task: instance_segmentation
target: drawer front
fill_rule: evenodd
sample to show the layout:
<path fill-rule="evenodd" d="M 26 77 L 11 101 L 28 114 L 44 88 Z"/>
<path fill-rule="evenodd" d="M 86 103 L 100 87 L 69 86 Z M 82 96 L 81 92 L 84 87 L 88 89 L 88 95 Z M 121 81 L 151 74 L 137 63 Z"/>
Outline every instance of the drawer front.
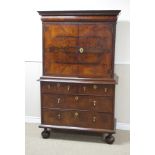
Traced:
<path fill-rule="evenodd" d="M 62 83 L 56 83 L 52 82 L 54 83 L 48 82 L 41 82 L 41 89 L 42 93 L 58 93 L 62 94 L 60 93 L 65 94 L 75 93 L 77 92 L 77 88 L 76 84 Z"/>
<path fill-rule="evenodd" d="M 98 97 L 94 96 L 80 96 L 79 99 L 80 108 L 82 108 L 82 106 L 88 108 L 90 110 L 98 112 L 104 112 L 113 113 L 113 97 L 106 97 L 96 96 Z"/>
<path fill-rule="evenodd" d="M 82 84 L 80 85 L 79 86 L 78 93 L 81 94 L 89 94 L 94 95 L 109 96 L 114 96 L 114 92 L 115 86 L 113 85 L 102 85 L 96 84 L 98 85 L 94 84 Z"/>
<path fill-rule="evenodd" d="M 113 98 L 111 97 L 99 97 L 91 96 L 73 95 L 66 95 L 68 96 L 62 95 L 46 94 L 42 94 L 42 107 L 45 108 L 57 108 L 70 109 L 74 109 L 89 110 L 101 112 L 108 112 L 112 113 L 113 111 Z"/>
<path fill-rule="evenodd" d="M 82 112 L 77 111 L 73 110 L 63 111 L 65 110 L 54 110 L 44 109 L 42 110 L 43 114 L 43 122 L 42 122 L 43 124 L 54 125 L 59 125 L 72 126 L 76 126 L 85 125 L 83 124 L 87 123 L 87 117 L 85 117 L 85 112 L 82 111 Z"/>
<path fill-rule="evenodd" d="M 94 113 L 94 114 L 88 111 L 80 111 L 70 110 L 66 111 L 54 110 L 44 109 L 42 110 L 43 114 L 42 121 L 43 124 L 52 125 L 57 125 L 72 126 L 79 127 L 94 128 L 111 129 L 113 129 L 113 125 L 114 121 L 113 115 L 102 113 Z"/>

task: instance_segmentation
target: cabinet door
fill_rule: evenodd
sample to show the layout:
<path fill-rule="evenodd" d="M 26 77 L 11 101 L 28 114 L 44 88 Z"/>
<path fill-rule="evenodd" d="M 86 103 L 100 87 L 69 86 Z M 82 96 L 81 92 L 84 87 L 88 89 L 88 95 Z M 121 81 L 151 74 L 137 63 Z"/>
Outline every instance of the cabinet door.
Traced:
<path fill-rule="evenodd" d="M 78 37 L 78 25 L 74 24 L 62 23 L 45 23 L 43 29 L 43 36 L 44 54 L 43 59 L 44 64 L 43 65 L 44 75 L 64 76 L 77 76 L 78 65 L 77 64 L 78 59 L 77 61 Z"/>
<path fill-rule="evenodd" d="M 79 72 L 79 76 L 82 77 L 109 77 L 111 76 L 112 62 L 112 24 L 104 23 L 95 23 L 97 24 L 89 23 L 82 23 L 84 24 L 79 24 L 79 48 L 78 57 L 79 67 L 78 65 Z"/>

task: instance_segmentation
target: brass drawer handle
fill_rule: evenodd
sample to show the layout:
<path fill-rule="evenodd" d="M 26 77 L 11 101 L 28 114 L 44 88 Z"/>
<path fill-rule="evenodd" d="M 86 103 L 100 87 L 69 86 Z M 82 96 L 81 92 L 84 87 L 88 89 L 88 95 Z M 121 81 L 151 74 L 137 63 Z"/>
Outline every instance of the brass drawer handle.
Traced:
<path fill-rule="evenodd" d="M 70 89 L 70 85 L 68 85 L 67 88 L 68 92 Z"/>
<path fill-rule="evenodd" d="M 60 86 L 60 83 L 57 83 L 57 88 L 61 87 Z"/>
<path fill-rule="evenodd" d="M 79 49 L 80 53 L 83 53 L 85 51 L 83 50 L 85 49 L 81 48 Z"/>
<path fill-rule="evenodd" d="M 93 117 L 93 121 L 95 124 L 96 120 L 96 116 Z"/>
<path fill-rule="evenodd" d="M 93 87 L 96 91 L 97 88 L 97 85 L 93 85 Z"/>
<path fill-rule="evenodd" d="M 61 114 L 58 114 L 57 117 L 60 121 L 61 118 Z"/>
<path fill-rule="evenodd" d="M 109 88 L 104 88 L 104 92 L 107 93 L 108 89 Z"/>
<path fill-rule="evenodd" d="M 86 86 L 83 86 L 84 93 L 86 90 Z"/>
<path fill-rule="evenodd" d="M 51 87 L 49 83 L 47 87 L 48 87 L 49 90 Z"/>
<path fill-rule="evenodd" d="M 79 99 L 77 95 L 75 98 L 76 101 Z"/>
<path fill-rule="evenodd" d="M 58 98 L 57 101 L 58 105 L 60 102 L 60 98 Z"/>
<path fill-rule="evenodd" d="M 94 99 L 93 104 L 94 108 L 96 105 L 96 101 Z"/>
<path fill-rule="evenodd" d="M 75 112 L 74 116 L 75 120 L 79 115 L 79 113 L 77 112 Z"/>

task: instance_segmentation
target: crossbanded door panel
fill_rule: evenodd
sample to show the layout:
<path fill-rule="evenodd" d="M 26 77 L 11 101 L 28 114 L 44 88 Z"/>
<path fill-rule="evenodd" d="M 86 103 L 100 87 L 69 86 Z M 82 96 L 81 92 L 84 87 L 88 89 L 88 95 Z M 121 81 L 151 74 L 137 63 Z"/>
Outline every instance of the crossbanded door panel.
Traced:
<path fill-rule="evenodd" d="M 44 46 L 44 63 L 43 65 L 44 75 L 63 76 L 77 76 L 78 64 L 77 56 L 78 42 L 78 26 L 79 25 L 66 23 L 67 24 L 61 23 L 45 23 L 44 26 L 43 38 L 44 38 L 43 42 Z"/>
<path fill-rule="evenodd" d="M 112 62 L 112 23 L 111 25 L 107 23 L 100 23 L 96 24 L 90 23 L 84 23 L 80 24 L 79 25 L 79 42 L 78 40 L 79 45 L 78 60 L 79 64 L 78 68 L 79 72 L 79 77 L 109 77 L 111 76 Z M 80 50 L 82 47 L 83 51 L 81 54 Z"/>

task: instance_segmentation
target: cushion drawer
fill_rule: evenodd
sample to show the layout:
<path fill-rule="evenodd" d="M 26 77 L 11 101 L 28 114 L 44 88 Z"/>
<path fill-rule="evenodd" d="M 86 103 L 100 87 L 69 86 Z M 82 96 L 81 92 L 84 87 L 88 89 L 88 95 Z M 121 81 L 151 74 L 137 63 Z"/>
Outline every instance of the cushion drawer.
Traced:
<path fill-rule="evenodd" d="M 76 93 L 77 91 L 77 86 L 76 84 L 64 83 L 49 82 L 41 82 L 41 91 L 44 93 L 61 93 L 65 94 Z"/>
<path fill-rule="evenodd" d="M 42 109 L 43 116 L 42 118 L 42 122 L 43 124 L 52 125 L 56 125 L 73 126 L 80 127 L 95 128 L 112 129 L 113 129 L 113 122 L 114 120 L 113 115 L 104 113 L 94 113 L 94 114 L 89 111 L 85 111 L 69 110 L 58 110 Z"/>
<path fill-rule="evenodd" d="M 113 112 L 113 98 L 111 97 L 102 97 L 96 96 L 98 97 L 93 96 L 89 96 L 75 95 L 64 95 L 46 94 L 42 94 L 42 107 L 47 108 L 55 108 L 72 109 L 90 110 L 92 110 L 100 112 Z"/>
<path fill-rule="evenodd" d="M 78 93 L 83 94 L 97 95 L 108 96 L 113 96 L 114 94 L 114 90 L 115 86 L 114 85 L 110 85 L 106 84 L 107 85 L 92 84 L 82 84 L 80 85 L 79 86 Z"/>

